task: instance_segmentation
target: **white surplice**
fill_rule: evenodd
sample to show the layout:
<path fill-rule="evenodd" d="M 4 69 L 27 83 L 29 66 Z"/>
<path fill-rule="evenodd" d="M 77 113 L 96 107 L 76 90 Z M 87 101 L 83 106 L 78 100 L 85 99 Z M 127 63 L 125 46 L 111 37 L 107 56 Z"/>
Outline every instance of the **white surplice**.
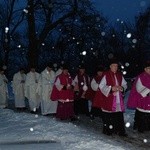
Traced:
<path fill-rule="evenodd" d="M 103 93 L 107 98 L 110 92 L 112 87 L 107 85 L 106 76 L 104 76 L 101 81 L 99 85 L 99 87 L 102 93 Z M 117 91 L 116 93 L 115 91 L 116 99 L 116 106 L 117 104 L 116 108 L 116 112 L 120 111 L 121 109 L 120 104 L 120 100 L 119 91 Z M 122 80 L 121 85 L 124 89 L 125 91 L 127 88 L 127 83 L 123 77 L 122 76 Z M 115 75 L 115 79 L 116 85 L 118 85 L 118 81 Z M 105 111 L 107 110 L 102 110 Z"/>
<path fill-rule="evenodd" d="M 15 99 L 15 107 L 17 108 L 21 108 L 25 107 L 25 96 L 24 92 L 25 84 L 23 81 L 25 81 L 26 77 L 26 75 L 24 74 L 22 74 L 19 72 L 17 73 L 13 76 L 13 91 Z"/>
<path fill-rule="evenodd" d="M 52 90 L 55 79 L 55 73 L 52 69 L 50 72 L 46 69 L 41 73 L 40 85 L 41 83 L 40 87 L 41 85 L 40 91 L 41 95 L 40 93 L 41 97 L 41 111 L 42 115 L 52 114 L 56 113 L 57 107 L 58 102 L 56 101 L 52 101 L 50 98 L 50 97 Z M 39 93 L 39 88 L 38 91 Z"/>
<path fill-rule="evenodd" d="M 28 100 L 29 102 L 29 106 L 31 111 L 36 111 L 37 108 L 38 110 L 40 103 L 40 97 L 36 91 L 37 91 L 38 84 L 39 80 L 40 74 L 36 72 L 31 72 L 31 71 L 27 74 L 26 78 L 25 87 L 25 96 Z"/>

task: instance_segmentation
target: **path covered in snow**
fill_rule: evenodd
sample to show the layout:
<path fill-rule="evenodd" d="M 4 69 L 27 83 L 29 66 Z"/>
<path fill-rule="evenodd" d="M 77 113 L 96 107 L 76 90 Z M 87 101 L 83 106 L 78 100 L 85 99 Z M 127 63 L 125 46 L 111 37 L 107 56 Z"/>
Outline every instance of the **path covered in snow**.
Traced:
<path fill-rule="evenodd" d="M 40 146 L 46 146 L 46 149 L 51 149 L 55 150 L 59 149 L 70 150 L 92 150 L 90 149 L 97 150 L 113 150 L 140 149 L 147 149 L 149 145 L 149 141 L 150 139 L 144 138 L 144 135 L 136 133 L 129 133 L 131 138 L 121 138 L 118 136 L 107 136 L 102 134 L 102 126 L 101 122 L 99 118 L 92 122 L 87 117 L 81 116 L 82 120 L 74 123 L 67 121 L 60 121 L 51 116 L 47 117 L 35 114 L 31 114 L 26 112 L 18 113 L 12 110 L 8 109 L 0 109 L 0 149 L 3 150 L 4 147 L 12 148 L 11 143 L 14 147 L 16 143 L 20 144 L 24 144 L 20 149 L 24 150 L 32 148 L 33 150 L 39 141 L 38 148 L 40 150 Z M 144 139 L 147 140 L 148 141 L 144 141 Z M 128 132 L 130 131 L 128 128 Z M 136 139 L 135 141 L 132 139 Z M 135 142 L 137 139 L 137 143 Z"/>
<path fill-rule="evenodd" d="M 9 109 L 0 109 L 0 150 L 28 150 L 32 149 L 43 150 L 43 149 L 48 150 L 91 150 L 133 150 L 146 150 L 150 148 L 150 132 L 143 133 L 139 133 L 132 129 L 133 124 L 134 110 L 126 110 L 125 117 L 126 129 L 129 137 L 120 137 L 116 135 L 109 136 L 102 134 L 102 121 L 99 117 L 92 121 L 90 121 L 89 117 L 84 116 L 80 116 L 80 120 L 75 122 L 65 121 L 61 121 L 52 116 L 43 116 L 39 114 L 31 114 L 27 111 L 23 112 L 18 112 L 14 111 L 13 102 L 14 104 L 13 95 L 8 94 L 10 95 L 9 104 Z M 128 91 L 125 98 L 125 102 L 129 94 Z"/>

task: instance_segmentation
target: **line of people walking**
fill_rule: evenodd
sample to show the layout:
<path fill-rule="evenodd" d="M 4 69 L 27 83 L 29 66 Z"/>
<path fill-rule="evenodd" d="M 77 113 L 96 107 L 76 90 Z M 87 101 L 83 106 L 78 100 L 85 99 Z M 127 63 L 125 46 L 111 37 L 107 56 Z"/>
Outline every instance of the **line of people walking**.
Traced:
<path fill-rule="evenodd" d="M 97 116 L 102 117 L 103 125 L 103 134 L 109 135 L 116 134 L 120 136 L 127 136 L 125 129 L 124 114 L 125 110 L 124 97 L 124 93 L 127 88 L 127 83 L 124 78 L 122 74 L 118 69 L 120 63 L 115 59 L 110 60 L 109 69 L 105 72 L 103 66 L 98 66 L 96 72 L 95 76 L 91 78 L 86 74 L 86 70 L 84 64 L 79 65 L 78 71 L 74 78 L 70 75 L 68 65 L 64 64 L 59 68 L 57 72 L 53 72 L 53 64 L 49 63 L 45 69 L 41 74 L 37 73 L 35 67 L 31 67 L 29 73 L 25 74 L 24 69 L 20 69 L 20 71 L 14 75 L 13 80 L 13 91 L 15 99 L 15 106 L 17 110 L 24 110 L 26 107 L 25 98 L 27 98 L 29 103 L 29 108 L 32 113 L 36 113 L 40 109 L 42 115 L 56 114 L 56 117 L 62 120 L 70 119 L 73 121 L 79 119 L 80 114 L 84 114 L 92 119 Z M 134 129 L 138 129 L 139 132 L 143 132 L 150 129 L 150 64 L 148 60 L 144 65 L 143 73 L 138 76 L 133 85 L 130 93 L 127 106 L 130 108 L 135 109 Z M 4 108 L 8 107 L 7 96 L 8 95 L 7 86 L 8 81 L 4 74 L 4 71 L 1 67 L 0 72 L 0 106 Z M 90 111 L 89 106 L 87 102 L 92 101 L 92 107 Z"/>

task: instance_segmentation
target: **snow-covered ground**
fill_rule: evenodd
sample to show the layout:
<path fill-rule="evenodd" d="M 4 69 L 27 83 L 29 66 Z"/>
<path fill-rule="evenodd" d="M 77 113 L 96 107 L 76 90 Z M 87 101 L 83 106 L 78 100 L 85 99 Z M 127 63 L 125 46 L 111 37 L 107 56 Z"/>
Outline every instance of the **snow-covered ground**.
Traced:
<path fill-rule="evenodd" d="M 41 150 L 45 149 L 46 150 L 62 150 L 60 149 L 67 150 L 125 150 L 132 149 L 130 150 L 139 149 L 148 149 L 150 145 L 150 139 L 149 132 L 142 134 L 132 130 L 133 119 L 134 115 L 134 110 L 127 110 L 125 114 L 125 121 L 127 124 L 127 132 L 129 136 L 126 138 L 115 135 L 111 136 L 103 135 L 102 132 L 102 123 L 99 118 L 92 122 L 91 123 L 90 119 L 84 116 L 81 116 L 81 121 L 73 122 L 66 121 L 62 121 L 58 120 L 52 116 L 43 116 L 39 114 L 31 114 L 27 112 L 23 112 L 19 113 L 11 109 L 0 109 L 0 150 L 28 150 L 32 149 Z M 14 100 L 10 98 L 10 102 Z"/>

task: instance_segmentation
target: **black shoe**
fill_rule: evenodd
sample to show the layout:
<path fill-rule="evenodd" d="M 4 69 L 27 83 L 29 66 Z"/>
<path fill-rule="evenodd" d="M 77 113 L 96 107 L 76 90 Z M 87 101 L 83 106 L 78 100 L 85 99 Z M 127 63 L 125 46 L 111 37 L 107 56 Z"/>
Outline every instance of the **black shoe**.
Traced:
<path fill-rule="evenodd" d="M 86 113 L 86 116 L 89 117 L 90 117 L 90 113 Z"/>
<path fill-rule="evenodd" d="M 125 133 L 119 133 L 118 135 L 123 137 L 127 137 L 128 135 Z"/>
<path fill-rule="evenodd" d="M 93 120 L 95 119 L 94 115 L 90 115 L 90 119 Z"/>
<path fill-rule="evenodd" d="M 134 123 L 133 128 L 133 130 L 137 130 L 137 126 L 136 123 Z"/>
<path fill-rule="evenodd" d="M 30 111 L 31 114 L 36 114 L 36 111 Z"/>
<path fill-rule="evenodd" d="M 138 132 L 143 133 L 144 133 L 144 130 L 138 129 Z"/>
<path fill-rule="evenodd" d="M 107 131 L 103 130 L 103 134 L 110 136 L 112 135 L 112 133 Z"/>
<path fill-rule="evenodd" d="M 75 116 L 71 118 L 71 121 L 75 121 L 80 120 Z"/>

